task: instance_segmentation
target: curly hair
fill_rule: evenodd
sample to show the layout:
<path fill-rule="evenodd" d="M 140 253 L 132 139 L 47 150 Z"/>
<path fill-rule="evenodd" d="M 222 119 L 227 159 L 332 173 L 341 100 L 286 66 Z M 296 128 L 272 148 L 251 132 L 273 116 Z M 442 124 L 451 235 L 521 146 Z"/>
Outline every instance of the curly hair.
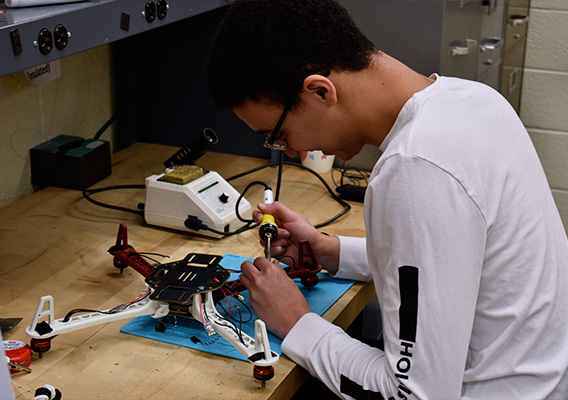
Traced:
<path fill-rule="evenodd" d="M 360 32 L 345 8 L 333 0 L 237 0 L 231 5 L 218 27 L 213 39 L 206 62 L 206 75 L 208 92 L 218 106 L 232 108 L 248 100 L 261 100 L 293 106 L 297 104 L 304 79 L 311 74 L 333 69 L 339 71 L 359 71 L 369 66 L 373 54 L 379 52 L 371 41 Z"/>

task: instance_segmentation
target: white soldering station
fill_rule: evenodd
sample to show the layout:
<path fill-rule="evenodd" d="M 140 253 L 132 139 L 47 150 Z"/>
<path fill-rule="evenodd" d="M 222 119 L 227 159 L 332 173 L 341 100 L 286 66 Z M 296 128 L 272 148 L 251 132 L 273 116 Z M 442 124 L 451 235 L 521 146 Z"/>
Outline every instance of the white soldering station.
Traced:
<path fill-rule="evenodd" d="M 251 209 L 250 203 L 245 199 L 224 179 L 217 173 L 213 171 L 207 171 L 193 163 L 218 141 L 217 136 L 213 130 L 206 128 L 200 134 L 164 163 L 167 168 L 165 173 L 151 176 L 146 179 L 146 200 L 144 210 L 144 217 L 147 223 L 160 226 L 187 231 L 218 238 L 228 233 L 243 227 L 246 223 L 238 219 L 236 211 L 238 202 L 238 215 L 250 215 Z"/>

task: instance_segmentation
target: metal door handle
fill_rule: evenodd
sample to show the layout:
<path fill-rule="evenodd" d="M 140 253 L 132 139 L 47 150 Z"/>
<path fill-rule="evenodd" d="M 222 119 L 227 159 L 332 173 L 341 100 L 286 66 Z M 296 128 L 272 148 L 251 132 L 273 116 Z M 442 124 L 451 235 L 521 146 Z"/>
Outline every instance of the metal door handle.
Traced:
<path fill-rule="evenodd" d="M 466 55 L 472 52 L 475 48 L 477 44 L 477 41 L 472 39 L 464 39 L 460 40 L 456 40 L 449 44 L 451 56 Z"/>
<path fill-rule="evenodd" d="M 479 45 L 481 52 L 483 52 L 489 50 L 494 50 L 500 47 L 503 43 L 503 38 L 493 37 L 491 38 L 485 38 L 480 41 Z"/>
<path fill-rule="evenodd" d="M 516 89 L 518 81 L 518 76 L 519 70 L 518 68 L 514 68 L 513 70 L 509 72 L 508 77 L 508 88 L 507 86 L 508 94 L 512 92 Z"/>
<path fill-rule="evenodd" d="M 528 15 L 511 15 L 509 18 L 509 23 L 513 26 L 522 25 L 528 23 L 529 17 Z"/>

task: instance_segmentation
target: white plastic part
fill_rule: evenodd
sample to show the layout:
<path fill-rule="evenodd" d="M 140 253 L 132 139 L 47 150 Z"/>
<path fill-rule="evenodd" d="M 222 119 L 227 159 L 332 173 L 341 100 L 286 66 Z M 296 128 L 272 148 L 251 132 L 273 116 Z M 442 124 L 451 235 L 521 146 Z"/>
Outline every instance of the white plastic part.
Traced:
<path fill-rule="evenodd" d="M 194 216 L 201 220 L 203 224 L 219 232 L 234 231 L 246 224 L 238 219 L 235 211 L 237 199 L 241 196 L 234 188 L 217 173 L 213 171 L 209 171 L 202 176 L 185 184 L 167 182 L 162 179 L 163 175 L 152 175 L 146 179 L 146 199 L 144 209 L 145 220 L 149 224 L 187 231 L 218 238 L 223 236 L 204 229 L 196 231 L 186 227 L 185 222 L 189 216 Z M 244 218 L 250 218 L 251 212 L 250 202 L 243 198 L 239 205 L 239 214 Z"/>
<path fill-rule="evenodd" d="M 146 315 L 163 314 L 167 315 L 167 311 L 163 309 L 166 305 L 156 301 L 152 300 L 148 297 L 138 302 L 127 306 L 124 310 L 109 314 L 102 314 L 112 309 L 95 312 L 71 316 L 67 322 L 63 322 L 63 319 L 54 320 L 54 301 L 52 295 L 48 295 L 41 298 L 31 324 L 27 327 L 25 331 L 28 336 L 35 339 L 46 338 L 109 322 Z M 37 332 L 36 328 L 39 323 L 45 320 L 46 316 L 51 331 L 42 335 Z"/>
<path fill-rule="evenodd" d="M 67 322 L 63 322 L 63 319 L 54 320 L 54 299 L 50 294 L 41 298 L 31 324 L 25 330 L 27 335 L 34 339 L 46 338 L 109 322 L 146 315 L 151 315 L 155 318 L 166 316 L 169 312 L 169 307 L 167 303 L 155 301 L 147 297 L 140 301 L 127 306 L 123 310 L 108 314 L 103 313 L 113 309 L 71 316 Z M 193 294 L 193 303 L 190 307 L 193 318 L 205 324 L 211 324 L 215 331 L 230 343 L 254 365 L 264 367 L 276 364 L 280 357 L 271 350 L 265 323 L 261 320 L 255 320 L 255 339 L 252 338 L 242 331 L 238 335 L 229 324 L 217 311 L 214 304 L 212 292 L 210 291 L 203 294 Z M 51 331 L 40 335 L 36 330 L 37 325 L 44 320 L 50 325 Z M 207 315 L 207 320 L 203 319 L 202 315 Z"/>
<path fill-rule="evenodd" d="M 264 194 L 264 204 L 269 205 L 267 204 L 272 204 L 274 203 L 274 199 L 273 192 L 271 189 L 265 189 Z"/>
<path fill-rule="evenodd" d="M 229 324 L 217 311 L 214 305 L 212 292 L 208 292 L 204 294 L 195 294 L 193 298 L 193 305 L 192 314 L 195 319 L 203 323 L 201 307 L 205 307 L 205 311 L 204 316 L 206 313 L 209 322 L 211 322 L 216 332 L 222 336 L 242 354 L 254 365 L 264 367 L 273 365 L 277 363 L 279 359 L 278 355 L 271 351 L 265 324 L 262 320 L 256 320 L 255 325 L 255 340 L 242 331 L 240 336 L 227 324 Z M 256 359 L 253 361 L 249 358 L 259 353 L 263 353 L 263 358 Z"/>
<path fill-rule="evenodd" d="M 272 361 L 274 357 L 274 353 L 271 352 L 266 326 L 263 320 L 257 319 L 255 322 L 255 353 L 264 352 L 264 360 L 260 360 L 254 364 L 256 365 L 263 366 L 267 366 L 272 365 L 278 361 L 278 356 L 276 356 L 276 360 Z"/>

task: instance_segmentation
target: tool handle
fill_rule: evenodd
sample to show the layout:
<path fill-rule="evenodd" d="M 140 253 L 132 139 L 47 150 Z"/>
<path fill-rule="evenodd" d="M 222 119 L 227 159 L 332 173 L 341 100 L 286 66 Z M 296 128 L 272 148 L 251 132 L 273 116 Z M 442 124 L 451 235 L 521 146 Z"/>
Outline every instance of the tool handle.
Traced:
<path fill-rule="evenodd" d="M 261 225 L 266 223 L 275 224 L 275 217 L 271 214 L 264 214 L 263 217 L 263 221 L 262 219 Z"/>
<path fill-rule="evenodd" d="M 275 222 L 275 218 L 273 214 L 264 213 L 262 221 L 259 228 L 259 235 L 262 240 L 266 240 L 268 235 L 269 237 L 274 238 L 277 236 L 278 228 Z M 273 204 L 274 200 L 273 193 L 270 188 L 266 188 L 264 192 L 264 204 Z"/>
<path fill-rule="evenodd" d="M 272 189 L 268 188 L 266 188 L 264 192 L 264 204 L 266 205 L 275 203 L 274 202 L 274 198 L 273 194 Z"/>

